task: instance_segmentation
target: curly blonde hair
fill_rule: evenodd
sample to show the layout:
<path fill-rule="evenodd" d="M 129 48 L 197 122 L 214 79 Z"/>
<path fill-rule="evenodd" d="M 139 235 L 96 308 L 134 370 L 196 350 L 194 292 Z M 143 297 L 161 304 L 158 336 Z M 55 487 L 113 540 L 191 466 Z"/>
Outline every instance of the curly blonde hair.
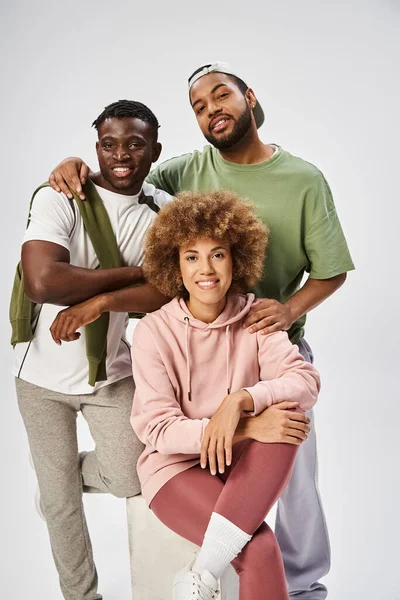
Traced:
<path fill-rule="evenodd" d="M 230 290 L 236 292 L 246 292 L 254 286 L 261 277 L 263 271 L 264 257 L 268 239 L 269 230 L 256 215 L 253 205 L 248 201 L 240 199 L 236 194 L 230 191 L 219 190 L 205 193 L 195 192 L 185 192 L 178 194 L 174 200 L 162 208 L 146 235 L 143 269 L 146 279 L 167 297 L 187 297 L 187 292 L 184 288 L 179 263 L 179 250 L 181 246 L 193 243 L 196 239 L 208 237 L 228 244 L 231 250 L 233 269 L 233 278 Z"/>

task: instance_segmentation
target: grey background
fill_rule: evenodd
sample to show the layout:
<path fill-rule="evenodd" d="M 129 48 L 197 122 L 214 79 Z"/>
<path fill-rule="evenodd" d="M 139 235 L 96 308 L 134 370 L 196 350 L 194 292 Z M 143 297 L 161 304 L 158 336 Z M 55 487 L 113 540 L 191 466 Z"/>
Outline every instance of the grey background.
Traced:
<path fill-rule="evenodd" d="M 149 105 L 160 119 L 164 159 L 205 145 L 187 101 L 186 79 L 193 70 L 208 61 L 223 60 L 233 63 L 264 105 L 267 120 L 260 133 L 264 142 L 275 142 L 319 166 L 330 183 L 357 268 L 341 291 L 310 315 L 307 335 L 323 378 L 323 388 L 317 410 L 321 487 L 331 535 L 334 564 L 327 580 L 331 600 L 399 600 L 398 569 L 398 401 L 398 245 L 399 219 L 398 178 L 399 35 L 400 5 L 397 0 L 323 3 L 316 0 L 251 2 L 118 2 L 25 2 L 8 0 L 1 5 L 2 230 L 1 243 L 3 290 L 1 297 L 2 391 L 0 447 L 1 467 L 1 597 L 9 599 L 31 598 L 43 600 L 61 598 L 44 526 L 33 509 L 35 479 L 28 463 L 28 447 L 16 403 L 11 372 L 12 356 L 7 318 L 9 292 L 26 219 L 31 192 L 63 157 L 76 154 L 95 166 L 95 134 L 89 126 L 107 103 L 122 98 L 138 99 Z M 96 495 L 85 500 L 100 577 L 100 589 L 107 600 L 128 600 L 130 596 L 124 501 Z M 85 424 L 80 424 L 82 448 L 91 444 Z M 162 558 L 154 556 L 154 573 Z"/>

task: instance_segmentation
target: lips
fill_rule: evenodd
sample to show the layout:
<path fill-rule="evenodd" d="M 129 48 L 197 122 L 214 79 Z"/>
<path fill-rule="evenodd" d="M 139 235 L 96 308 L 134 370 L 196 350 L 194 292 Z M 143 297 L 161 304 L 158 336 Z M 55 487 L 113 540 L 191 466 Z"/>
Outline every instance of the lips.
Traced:
<path fill-rule="evenodd" d="M 224 130 L 226 127 L 230 119 L 230 117 L 226 115 L 220 115 L 212 120 L 209 126 L 210 133 L 211 132 L 216 133 Z"/>
<path fill-rule="evenodd" d="M 115 166 L 111 169 L 113 173 L 116 177 L 122 178 L 128 176 L 133 170 L 133 168 L 128 166 Z"/>
<path fill-rule="evenodd" d="M 197 285 L 200 289 L 205 290 L 211 290 L 215 288 L 219 282 L 219 279 L 211 279 L 207 280 L 203 280 L 196 282 Z"/>

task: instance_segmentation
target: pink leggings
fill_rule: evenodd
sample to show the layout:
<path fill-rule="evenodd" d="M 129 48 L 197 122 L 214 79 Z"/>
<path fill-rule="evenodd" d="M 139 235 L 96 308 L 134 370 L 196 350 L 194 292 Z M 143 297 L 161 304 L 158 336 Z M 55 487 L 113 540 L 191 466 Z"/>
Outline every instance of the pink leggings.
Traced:
<path fill-rule="evenodd" d="M 246 440 L 234 445 L 232 465 L 222 475 L 212 476 L 208 470 L 204 470 L 198 465 L 176 475 L 161 488 L 152 501 L 150 507 L 159 519 L 172 530 L 201 547 L 212 512 L 216 512 L 232 522 L 247 533 L 254 536 L 232 563 L 240 579 L 240 600 L 284 600 L 288 599 L 283 563 L 279 547 L 271 529 L 263 520 L 284 490 L 290 477 L 297 449 L 295 445 L 280 443 L 262 443 L 252 440 Z"/>

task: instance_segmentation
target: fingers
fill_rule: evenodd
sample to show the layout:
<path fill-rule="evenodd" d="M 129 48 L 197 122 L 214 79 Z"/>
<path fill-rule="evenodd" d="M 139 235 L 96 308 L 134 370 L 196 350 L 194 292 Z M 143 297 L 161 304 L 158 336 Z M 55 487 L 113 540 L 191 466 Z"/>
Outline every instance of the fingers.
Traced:
<path fill-rule="evenodd" d="M 224 473 L 225 467 L 225 445 L 224 440 L 225 439 L 221 438 L 217 440 L 217 455 L 218 469 L 219 473 Z"/>
<path fill-rule="evenodd" d="M 211 439 L 208 448 L 208 456 L 209 468 L 212 475 L 216 475 L 217 471 L 217 466 L 216 455 L 217 447 L 215 439 Z"/>
<path fill-rule="evenodd" d="M 297 438 L 303 441 L 307 439 L 308 437 L 308 432 L 303 431 L 303 430 L 290 427 L 287 431 L 287 435 L 289 435 Z"/>
<path fill-rule="evenodd" d="M 56 334 L 57 329 L 56 325 L 57 319 L 56 319 L 50 328 L 50 332 L 53 340 L 57 345 L 61 345 L 61 340 L 57 334 L 57 332 Z"/>
<path fill-rule="evenodd" d="M 89 166 L 82 162 L 79 175 L 80 177 L 81 184 L 83 185 L 87 182 L 89 175 Z"/>
<path fill-rule="evenodd" d="M 50 332 L 52 336 L 54 342 L 58 345 L 60 345 L 62 341 L 68 342 L 71 341 L 75 341 L 80 338 L 81 333 L 77 332 L 78 325 L 73 317 L 66 315 L 68 313 L 60 312 L 54 321 L 50 328 Z"/>
<path fill-rule="evenodd" d="M 308 435 L 306 433 L 292 429 L 288 430 L 284 437 L 285 437 L 289 438 L 290 442 L 288 443 L 296 443 L 299 445 L 304 441 L 308 439 Z"/>
<path fill-rule="evenodd" d="M 308 424 L 311 422 L 309 418 L 304 413 L 290 412 L 288 410 L 287 415 L 291 421 L 300 422 Z"/>
<path fill-rule="evenodd" d="M 259 331 L 263 333 L 269 328 L 274 326 L 278 326 L 278 330 L 282 328 L 282 323 L 276 315 L 263 318 L 255 323 L 249 328 L 249 332 L 252 333 Z"/>
<path fill-rule="evenodd" d="M 232 461 L 232 438 L 230 441 L 226 440 L 225 441 L 225 455 L 226 465 L 229 466 L 231 465 Z"/>
<path fill-rule="evenodd" d="M 60 172 L 60 171 L 56 170 L 51 173 L 49 180 L 52 187 L 57 191 L 65 194 L 69 199 L 74 198 L 68 186 Z"/>
<path fill-rule="evenodd" d="M 299 403 L 294 401 L 285 401 L 280 403 L 273 405 L 275 409 L 276 408 L 280 410 L 285 410 L 294 409 L 298 407 Z M 288 413 L 291 415 L 296 415 L 301 413 Z M 302 416 L 304 415 L 299 415 Z"/>
<path fill-rule="evenodd" d="M 274 305 L 274 301 L 267 300 L 269 301 L 258 301 L 257 310 L 256 308 L 251 308 L 244 322 L 243 327 L 245 328 L 250 326 L 264 318 L 271 317 L 275 313 L 276 315 L 276 309 Z M 253 303 L 252 307 L 256 305 Z"/>
<path fill-rule="evenodd" d="M 85 196 L 82 190 L 81 182 L 78 173 L 77 175 L 75 171 L 71 176 L 71 181 L 70 186 L 73 191 L 78 195 L 80 199 L 85 200 Z"/>
<path fill-rule="evenodd" d="M 285 327 L 283 323 L 281 322 L 277 322 L 267 327 L 263 328 L 260 332 L 261 335 L 266 335 L 279 331 L 285 331 Z"/>
<path fill-rule="evenodd" d="M 308 437 L 309 431 L 310 433 L 310 429 L 309 425 L 305 424 L 306 423 L 291 422 L 290 429 L 290 434 L 293 435 L 297 435 L 297 432 L 300 432 Z M 294 433 L 291 432 L 296 432 Z"/>
<path fill-rule="evenodd" d="M 82 162 L 79 168 L 76 162 L 69 162 L 61 167 L 57 167 L 49 176 L 49 182 L 51 186 L 55 191 L 64 193 L 69 199 L 73 199 L 73 194 L 71 190 L 75 192 L 82 200 L 85 200 L 85 195 L 82 190 L 82 184 L 87 181 L 89 171 L 89 167 Z"/>
<path fill-rule="evenodd" d="M 299 423 L 294 427 L 292 424 L 294 422 L 290 422 L 291 424 L 284 427 L 283 431 L 282 440 L 284 442 L 300 445 L 304 441 L 308 439 L 308 434 L 310 430 L 309 426 L 303 423 Z"/>
<path fill-rule="evenodd" d="M 57 184 L 56 181 L 54 173 L 55 172 L 51 172 L 51 173 L 49 176 L 48 180 L 52 188 L 57 192 L 61 192 L 61 190 Z"/>
<path fill-rule="evenodd" d="M 205 432 L 201 446 L 200 461 L 201 468 L 205 469 L 207 465 L 208 448 L 209 442 L 209 438 L 207 434 Z"/>
<path fill-rule="evenodd" d="M 310 425 L 309 427 L 310 420 L 304 413 L 298 412 L 292 412 L 286 411 L 284 425 L 286 429 L 286 433 L 292 436 L 299 437 L 303 440 L 307 438 L 308 434 L 310 431 Z"/>
<path fill-rule="evenodd" d="M 256 298 L 253 302 L 251 308 L 252 309 L 256 306 L 260 304 L 260 303 L 264 301 L 262 299 L 258 299 Z"/>
<path fill-rule="evenodd" d="M 300 440 L 299 438 L 288 435 L 286 435 L 282 441 L 285 443 L 287 443 L 299 446 L 302 442 L 304 440 Z"/>

